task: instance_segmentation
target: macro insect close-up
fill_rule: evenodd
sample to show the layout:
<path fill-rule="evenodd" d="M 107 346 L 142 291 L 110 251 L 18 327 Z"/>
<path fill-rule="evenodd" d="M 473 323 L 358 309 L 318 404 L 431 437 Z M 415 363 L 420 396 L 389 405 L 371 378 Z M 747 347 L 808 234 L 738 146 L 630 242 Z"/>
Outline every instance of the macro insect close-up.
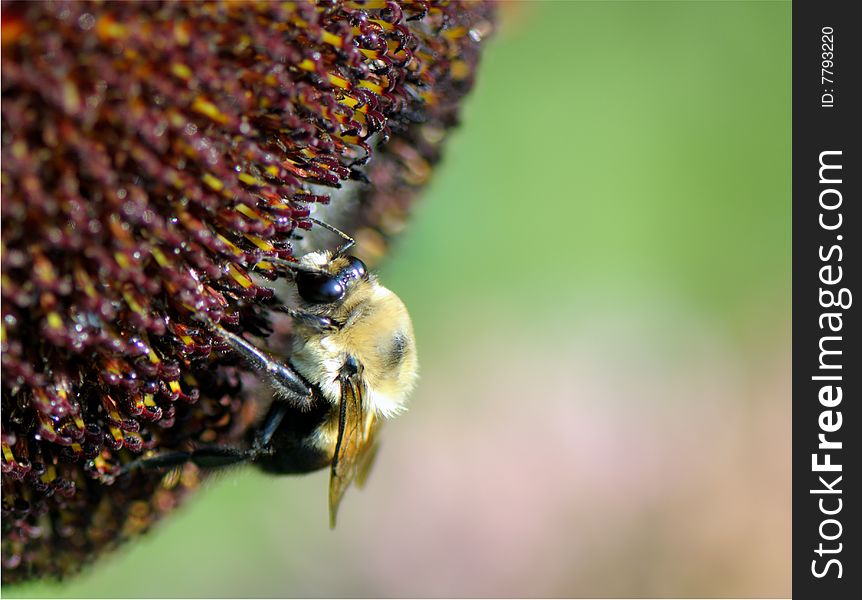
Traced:
<path fill-rule="evenodd" d="M 4 597 L 778 597 L 790 594 L 790 214 L 790 3 L 781 2 L 600 2 L 412 0 L 203 1 L 2 0 L 2 246 L 2 412 L 2 577 Z"/>
<path fill-rule="evenodd" d="M 357 476 L 362 482 L 376 450 L 375 437 L 382 418 L 400 413 L 417 377 L 417 360 L 412 325 L 405 306 L 396 295 L 378 283 L 359 258 L 345 254 L 355 241 L 338 230 L 333 230 L 347 240 L 334 252 L 311 252 L 296 262 L 268 259 L 273 264 L 294 270 L 299 307 L 285 309 L 294 322 L 294 340 L 289 362 L 283 362 L 213 322 L 205 315 L 201 317 L 209 328 L 260 375 L 269 381 L 276 395 L 263 423 L 251 432 L 251 446 L 247 448 L 216 446 L 194 448 L 189 452 L 177 451 L 139 459 L 122 467 L 121 475 L 139 469 L 161 469 L 191 462 L 207 469 L 245 462 L 258 463 L 265 471 L 278 474 L 303 473 L 330 466 L 331 474 L 329 495 L 330 523 L 334 528 L 337 507 L 347 487 Z"/>
<path fill-rule="evenodd" d="M 404 224 L 412 200 L 427 181 L 464 95 L 470 90 L 482 40 L 492 30 L 491 6 L 377 1 L 364 2 L 238 3 L 3 2 L 3 151 L 2 348 L 3 583 L 70 575 L 104 552 L 146 530 L 207 477 L 227 466 L 250 463 L 271 474 L 297 474 L 328 468 L 330 524 L 349 484 L 363 481 L 375 456 L 380 422 L 403 411 L 417 376 L 416 344 L 407 308 L 365 265 L 379 262 Z"/>

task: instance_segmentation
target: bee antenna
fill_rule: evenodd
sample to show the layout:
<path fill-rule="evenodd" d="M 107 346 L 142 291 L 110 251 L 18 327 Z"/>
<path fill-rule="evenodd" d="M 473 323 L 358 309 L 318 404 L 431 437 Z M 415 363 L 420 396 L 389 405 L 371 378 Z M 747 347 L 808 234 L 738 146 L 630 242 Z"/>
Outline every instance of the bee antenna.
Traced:
<path fill-rule="evenodd" d="M 335 252 L 335 256 L 341 255 L 354 245 L 355 245 L 355 239 L 333 226 L 312 217 L 308 217 L 308 220 L 338 235 L 346 241 L 340 245 Z"/>
<path fill-rule="evenodd" d="M 294 271 L 306 272 L 318 274 L 327 274 L 327 272 L 322 268 L 297 262 L 275 257 L 265 257 L 259 261 L 259 263 L 266 262 L 278 266 L 285 267 Z"/>

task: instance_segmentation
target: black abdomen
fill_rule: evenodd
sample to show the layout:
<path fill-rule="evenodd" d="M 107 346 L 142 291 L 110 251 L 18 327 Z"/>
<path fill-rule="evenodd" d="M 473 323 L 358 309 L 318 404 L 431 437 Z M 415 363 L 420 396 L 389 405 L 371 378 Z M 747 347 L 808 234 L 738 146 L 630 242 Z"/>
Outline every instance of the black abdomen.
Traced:
<path fill-rule="evenodd" d="M 270 443 L 274 453 L 259 458 L 256 463 L 262 471 L 274 474 L 295 474 L 315 471 L 330 465 L 334 449 L 330 448 L 320 447 L 317 432 L 327 419 L 327 415 L 333 409 L 328 402 L 320 399 L 310 411 L 290 410 L 277 429 Z"/>

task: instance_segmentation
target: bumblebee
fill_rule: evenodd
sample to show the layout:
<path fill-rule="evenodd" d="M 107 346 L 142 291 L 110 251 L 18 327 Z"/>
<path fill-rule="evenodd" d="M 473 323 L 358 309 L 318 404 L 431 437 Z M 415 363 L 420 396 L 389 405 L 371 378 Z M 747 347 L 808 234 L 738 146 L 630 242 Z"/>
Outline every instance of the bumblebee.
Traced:
<path fill-rule="evenodd" d="M 336 251 L 309 252 L 297 261 L 269 261 L 293 271 L 296 291 L 295 306 L 286 309 L 294 323 L 293 349 L 287 361 L 281 360 L 204 316 L 204 324 L 258 373 L 265 377 L 275 392 L 272 406 L 254 434 L 251 447 L 203 446 L 189 452 L 175 451 L 136 460 L 122 467 L 121 474 L 138 469 L 169 468 L 191 462 L 205 469 L 249 462 L 272 474 L 304 473 L 330 466 L 329 506 L 330 526 L 334 527 L 338 505 L 352 481 L 362 484 L 376 452 L 376 435 L 382 420 L 403 412 L 406 399 L 416 382 L 418 370 L 416 347 L 411 320 L 403 302 L 393 292 L 381 285 L 361 260 L 346 253 L 355 240 L 321 221 L 313 221 L 345 239 Z"/>

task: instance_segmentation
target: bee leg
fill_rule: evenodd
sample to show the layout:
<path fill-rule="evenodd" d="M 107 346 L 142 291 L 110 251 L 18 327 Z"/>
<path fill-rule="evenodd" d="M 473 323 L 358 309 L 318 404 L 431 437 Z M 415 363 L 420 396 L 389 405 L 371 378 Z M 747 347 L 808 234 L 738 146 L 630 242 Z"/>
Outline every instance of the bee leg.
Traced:
<path fill-rule="evenodd" d="M 287 412 L 288 406 L 284 403 L 275 401 L 272 406 L 268 415 L 259 430 L 253 442 L 253 448 L 259 451 L 269 448 L 272 437 L 278 428 Z"/>
<path fill-rule="evenodd" d="M 301 408 L 306 408 L 310 405 L 312 398 L 312 391 L 288 364 L 275 359 L 240 336 L 226 330 L 219 325 L 209 322 L 210 327 L 230 345 L 232 349 L 243 357 L 249 365 L 255 369 L 265 372 L 273 386 L 280 396 Z"/>
<path fill-rule="evenodd" d="M 117 476 L 119 477 L 135 471 L 152 471 L 170 469 L 180 467 L 190 462 L 203 469 L 215 469 L 245 462 L 252 462 L 261 456 L 271 453 L 269 446 L 261 447 L 256 446 L 249 449 L 243 449 L 226 446 L 203 446 L 190 452 L 176 451 L 170 451 L 147 458 L 139 458 L 123 466 Z"/>
<path fill-rule="evenodd" d="M 118 474 L 118 477 L 137 470 L 156 470 L 172 468 L 184 465 L 191 459 L 191 453 L 180 451 L 170 451 L 147 458 L 139 458 L 123 465 Z"/>
<path fill-rule="evenodd" d="M 313 314 L 285 307 L 284 311 L 296 322 L 320 333 L 336 332 L 339 329 L 333 320 L 327 317 L 318 316 Z"/>
<path fill-rule="evenodd" d="M 255 448 L 245 449 L 241 449 L 228 446 L 207 446 L 196 449 L 191 455 L 190 460 L 196 465 L 204 469 L 215 469 L 245 462 L 252 462 L 260 456 L 269 452 L 269 449 L 261 449 Z"/>

